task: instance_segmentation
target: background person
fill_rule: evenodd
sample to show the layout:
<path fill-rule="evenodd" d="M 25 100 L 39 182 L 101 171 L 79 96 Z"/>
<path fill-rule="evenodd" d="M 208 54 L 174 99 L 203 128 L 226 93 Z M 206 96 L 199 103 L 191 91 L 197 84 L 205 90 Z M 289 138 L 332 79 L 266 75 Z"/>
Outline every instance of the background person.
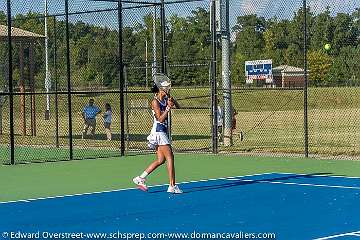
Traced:
<path fill-rule="evenodd" d="M 103 115 L 104 121 L 104 126 L 108 142 L 109 141 L 113 140 L 112 139 L 111 127 L 112 117 L 112 112 L 111 105 L 108 103 L 106 103 L 105 106 L 105 111 Z"/>
<path fill-rule="evenodd" d="M 84 125 L 82 135 L 82 139 L 84 139 L 87 134 L 89 127 L 91 127 L 91 135 L 93 136 L 95 135 L 96 123 L 96 116 L 101 113 L 101 109 L 94 104 L 94 99 L 90 99 L 88 105 L 85 106 L 82 112 L 82 116 L 84 121 Z"/>

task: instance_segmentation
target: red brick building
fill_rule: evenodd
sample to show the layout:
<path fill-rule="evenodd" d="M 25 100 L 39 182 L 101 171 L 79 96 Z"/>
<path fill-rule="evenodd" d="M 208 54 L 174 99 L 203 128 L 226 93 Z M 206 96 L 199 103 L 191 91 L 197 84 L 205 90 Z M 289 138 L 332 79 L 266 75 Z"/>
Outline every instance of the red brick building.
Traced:
<path fill-rule="evenodd" d="M 290 88 L 296 88 L 303 87 L 304 85 L 304 70 L 300 68 L 295 67 L 286 65 L 282 65 L 272 69 L 273 73 L 273 78 L 275 87 Z"/>

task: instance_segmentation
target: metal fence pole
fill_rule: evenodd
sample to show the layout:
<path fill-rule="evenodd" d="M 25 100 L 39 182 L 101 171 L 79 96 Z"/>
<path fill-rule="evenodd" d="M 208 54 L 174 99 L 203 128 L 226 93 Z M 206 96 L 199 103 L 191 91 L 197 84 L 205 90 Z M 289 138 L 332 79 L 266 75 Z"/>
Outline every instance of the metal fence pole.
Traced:
<path fill-rule="evenodd" d="M 212 102 L 211 100 L 212 108 L 212 152 L 215 154 L 219 153 L 218 152 L 218 144 L 217 127 L 218 129 L 217 122 L 217 87 L 216 74 L 217 68 L 216 70 L 217 62 L 216 56 L 217 46 L 216 21 L 216 11 L 215 0 L 211 0 L 211 28 L 212 42 L 211 40 L 212 46 L 211 68 L 211 96 Z"/>
<path fill-rule="evenodd" d="M 124 113 L 125 115 L 124 106 L 124 79 L 123 58 L 123 42 L 122 27 L 123 23 L 122 14 L 122 1 L 118 0 L 118 39 L 119 43 L 118 41 L 119 68 L 119 81 L 120 101 L 120 113 L 121 143 L 121 156 L 125 156 L 125 126 L 124 122 L 125 120 Z"/>
<path fill-rule="evenodd" d="M 57 66 L 57 35 L 56 22 L 56 18 L 54 15 L 53 19 L 54 43 L 54 70 L 55 90 L 55 111 L 56 137 L 56 146 L 58 149 L 59 145 L 59 120 L 58 101 L 58 85 Z"/>
<path fill-rule="evenodd" d="M 224 146 L 228 146 L 232 145 L 232 118 L 233 112 L 231 94 L 231 89 L 230 66 L 230 37 L 229 14 L 229 0 L 223 0 L 220 6 L 220 11 L 222 12 L 221 16 L 222 16 L 220 21 L 225 21 L 220 23 L 221 27 L 222 51 L 222 78 L 224 105 L 224 127 L 223 138 Z"/>
<path fill-rule="evenodd" d="M 161 64 L 161 71 L 163 74 L 167 74 L 167 60 L 166 41 L 166 27 L 165 8 L 165 4 L 164 0 L 161 0 L 160 16 L 161 26 L 161 32 L 162 44 L 161 51 L 162 55 Z"/>
<path fill-rule="evenodd" d="M 70 160 L 74 159 L 73 158 L 73 146 L 72 127 L 72 108 L 71 97 L 72 99 L 71 92 L 71 74 L 70 69 L 71 71 L 70 60 L 70 56 L 69 29 L 69 17 L 68 0 L 65 0 L 65 5 L 66 25 L 66 46 L 67 74 L 67 88 L 68 108 L 69 129 L 69 148 Z"/>
<path fill-rule="evenodd" d="M 162 45 L 161 48 L 161 73 L 168 75 L 167 62 L 167 53 L 166 34 L 166 26 L 165 7 L 165 1 L 163 0 L 161 0 L 160 14 L 161 30 Z M 168 131 L 168 135 L 170 140 L 172 141 L 172 113 L 171 110 L 168 114 L 168 127 L 169 125 Z"/>
<path fill-rule="evenodd" d="M 7 13 L 8 35 L 8 77 L 9 99 L 9 114 L 10 136 L 10 164 L 14 165 L 15 163 L 14 148 L 14 124 L 13 105 L 13 83 L 12 66 L 13 68 L 12 59 L 12 41 L 11 28 L 12 24 L 11 15 L 11 0 L 7 0 Z"/>
<path fill-rule="evenodd" d="M 305 157 L 308 157 L 309 153 L 308 144 L 309 146 L 308 137 L 308 74 L 307 53 L 307 49 L 308 45 L 307 38 L 307 4 L 306 0 L 303 0 L 304 21 L 304 72 L 304 151 Z"/>

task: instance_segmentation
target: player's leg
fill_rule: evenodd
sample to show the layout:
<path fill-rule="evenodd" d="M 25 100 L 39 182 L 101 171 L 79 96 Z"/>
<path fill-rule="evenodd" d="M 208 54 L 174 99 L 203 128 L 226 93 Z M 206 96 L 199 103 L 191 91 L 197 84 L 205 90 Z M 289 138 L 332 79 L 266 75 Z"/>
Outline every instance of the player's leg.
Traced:
<path fill-rule="evenodd" d="M 96 120 L 95 119 L 91 119 L 91 125 L 92 129 L 91 130 L 91 135 L 94 136 L 95 134 L 96 124 Z"/>
<path fill-rule="evenodd" d="M 160 151 L 159 152 L 160 147 L 160 145 L 157 149 L 156 154 L 156 160 L 151 163 L 145 171 L 149 174 L 153 172 L 154 170 L 160 166 L 165 163 L 165 158 L 164 154 Z"/>
<path fill-rule="evenodd" d="M 162 145 L 164 146 L 159 146 L 159 151 L 163 153 L 167 162 L 167 167 L 169 179 L 169 185 L 168 192 L 171 193 L 182 193 L 182 192 L 176 184 L 175 177 L 175 172 L 174 157 L 171 146 L 169 145 Z"/>
<path fill-rule="evenodd" d="M 170 186 L 174 186 L 175 184 L 175 171 L 174 162 L 174 158 L 170 145 L 166 145 L 162 146 L 159 146 L 159 152 L 160 152 L 165 156 L 167 163 L 167 169 L 169 177 L 169 182 Z"/>
<path fill-rule="evenodd" d="M 219 143 L 223 143 L 223 127 L 222 126 L 218 126 L 218 139 Z"/>
<path fill-rule="evenodd" d="M 89 124 L 88 120 L 85 120 L 82 134 L 82 138 L 84 139 L 87 134 L 88 129 L 90 125 Z"/>
<path fill-rule="evenodd" d="M 107 138 L 107 140 L 110 140 L 108 141 L 112 140 L 112 136 L 111 132 L 110 123 L 105 123 L 104 125 Z"/>
<path fill-rule="evenodd" d="M 159 151 L 159 147 L 157 147 L 156 152 L 156 160 L 153 161 L 145 170 L 141 175 L 134 178 L 133 181 L 136 185 L 137 184 L 140 189 L 144 191 L 148 191 L 146 190 L 148 189 L 145 183 L 147 176 L 151 173 L 157 168 L 163 164 L 164 164 L 165 160 L 165 156 Z"/>

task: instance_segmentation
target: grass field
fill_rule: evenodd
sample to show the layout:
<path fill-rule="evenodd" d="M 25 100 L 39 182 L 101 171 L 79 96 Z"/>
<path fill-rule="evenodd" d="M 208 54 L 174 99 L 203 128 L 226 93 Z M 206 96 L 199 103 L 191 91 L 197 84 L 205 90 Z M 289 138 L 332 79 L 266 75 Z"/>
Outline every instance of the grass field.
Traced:
<path fill-rule="evenodd" d="M 220 146 L 221 151 L 269 152 L 284 153 L 303 153 L 303 90 L 253 89 L 240 89 L 233 92 L 233 104 L 237 111 L 237 132 L 242 131 L 246 134 L 243 142 L 234 139 L 234 146 L 227 148 Z M 360 88 L 309 88 L 309 132 L 310 152 L 314 154 L 322 154 L 332 156 L 342 155 L 359 156 L 360 118 Z M 107 151 L 118 151 L 120 144 L 119 98 L 119 94 L 102 94 L 97 96 L 79 95 L 74 95 L 72 99 L 72 115 L 74 147 L 80 150 L 78 156 L 108 156 Z M 174 147 L 178 150 L 192 150 L 211 149 L 211 130 L 209 89 L 205 88 L 198 89 L 173 89 L 172 94 L 178 98 L 181 105 L 188 107 L 198 107 L 202 109 L 184 109 L 174 110 L 172 116 L 173 125 L 172 130 Z M 48 148 L 53 148 L 55 144 L 55 133 L 54 96 L 52 96 L 51 117 L 49 121 L 44 121 L 45 96 L 39 95 L 36 100 L 37 112 L 37 137 L 21 136 L 19 113 L 19 97 L 15 96 L 14 103 L 15 127 L 15 145 L 22 147 L 36 146 Z M 127 102 L 137 109 L 129 109 L 126 125 L 127 150 L 146 149 L 146 137 L 151 127 L 152 119 L 150 110 L 140 108 L 151 99 L 151 94 L 128 94 Z M 111 102 L 113 109 L 113 123 L 114 141 L 106 142 L 101 117 L 98 118 L 97 133 L 96 138 L 81 140 L 82 125 L 81 112 L 90 97 L 95 98 L 96 104 L 103 108 L 105 102 Z M 53 152 L 66 152 L 68 141 L 68 115 L 67 100 L 65 95 L 59 95 L 59 141 L 61 149 Z M 5 148 L 9 142 L 8 131 L 9 127 L 8 118 L 8 107 L 6 103 L 3 113 L 3 131 L 5 135 L 1 136 L 0 142 Z M 30 97 L 27 97 L 27 133 L 30 134 Z M 35 154 L 25 152 L 27 148 L 23 148 L 17 158 L 27 158 Z"/>

